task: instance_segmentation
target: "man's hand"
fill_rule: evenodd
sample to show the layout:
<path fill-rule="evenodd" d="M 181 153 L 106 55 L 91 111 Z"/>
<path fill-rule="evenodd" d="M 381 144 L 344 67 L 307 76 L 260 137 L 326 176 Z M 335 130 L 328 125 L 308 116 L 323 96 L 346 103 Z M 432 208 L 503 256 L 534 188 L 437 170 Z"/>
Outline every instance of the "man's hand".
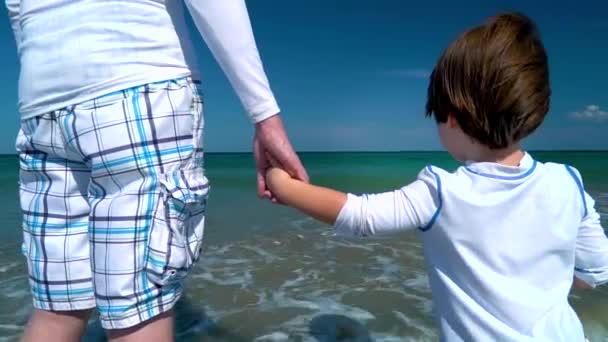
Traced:
<path fill-rule="evenodd" d="M 286 133 L 280 116 L 278 114 L 256 124 L 256 130 L 254 140 L 254 154 L 256 162 L 258 197 L 273 199 L 273 197 L 266 183 L 266 172 L 271 166 L 269 158 L 273 159 L 280 164 L 282 168 L 292 176 L 292 177 L 308 183 L 309 179 L 308 175 L 301 162 L 290 143 Z"/>

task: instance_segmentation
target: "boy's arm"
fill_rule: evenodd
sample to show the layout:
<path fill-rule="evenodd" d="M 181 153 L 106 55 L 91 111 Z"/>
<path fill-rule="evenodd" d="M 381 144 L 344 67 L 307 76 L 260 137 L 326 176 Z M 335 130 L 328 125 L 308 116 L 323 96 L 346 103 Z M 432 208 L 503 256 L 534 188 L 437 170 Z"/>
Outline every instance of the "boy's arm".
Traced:
<path fill-rule="evenodd" d="M 277 168 L 273 168 L 268 172 L 267 179 L 267 184 L 275 196 L 283 203 L 291 207 L 295 208 L 316 219 L 331 225 L 335 223 L 339 215 L 347 200 L 347 194 L 334 190 L 309 184 L 293 179 L 284 171 Z"/>
<path fill-rule="evenodd" d="M 338 233 L 348 235 L 365 236 L 411 229 L 422 226 L 431 219 L 436 210 L 435 202 L 430 191 L 425 182 L 419 180 L 401 189 L 385 193 L 357 196 L 343 193 L 330 189 L 307 184 L 291 178 L 282 170 L 274 168 L 269 171 L 267 182 L 274 195 L 283 203 L 299 210 L 306 214 L 326 223 L 334 225 Z"/>
<path fill-rule="evenodd" d="M 608 283 L 608 239 L 600 221 L 600 216 L 595 209 L 594 200 L 585 191 L 584 195 L 586 207 L 585 214 L 578 232 L 575 256 L 575 276 L 579 281 L 575 281 L 575 287 L 580 288 L 585 287 L 581 282 L 593 288 Z"/>

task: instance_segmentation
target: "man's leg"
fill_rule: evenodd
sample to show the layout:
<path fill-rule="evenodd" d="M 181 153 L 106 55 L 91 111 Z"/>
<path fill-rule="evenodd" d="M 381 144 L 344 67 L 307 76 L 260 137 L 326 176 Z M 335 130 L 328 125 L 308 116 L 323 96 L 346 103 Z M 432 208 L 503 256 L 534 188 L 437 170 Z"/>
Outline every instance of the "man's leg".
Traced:
<path fill-rule="evenodd" d="M 173 311 L 168 311 L 146 322 L 131 328 L 116 330 L 108 330 L 107 334 L 109 342 L 149 341 L 169 342 L 174 340 L 173 331 L 174 333 L 174 322 Z"/>
<path fill-rule="evenodd" d="M 66 312 L 52 312 L 35 309 L 23 336 L 20 342 L 35 342 L 51 340 L 52 341 L 79 342 L 84 333 L 91 311 L 89 310 Z"/>
<path fill-rule="evenodd" d="M 23 121 L 17 142 L 20 160 L 20 199 L 23 218 L 23 233 L 24 239 L 22 249 L 27 259 L 29 278 L 35 310 L 26 328 L 22 341 L 41 341 L 51 337 L 58 341 L 79 341 L 86 326 L 90 311 L 95 305 L 94 294 L 91 273 L 88 234 L 88 222 L 89 208 L 86 190 L 89 179 L 90 171 L 85 164 L 68 159 L 55 116 L 49 114 Z"/>

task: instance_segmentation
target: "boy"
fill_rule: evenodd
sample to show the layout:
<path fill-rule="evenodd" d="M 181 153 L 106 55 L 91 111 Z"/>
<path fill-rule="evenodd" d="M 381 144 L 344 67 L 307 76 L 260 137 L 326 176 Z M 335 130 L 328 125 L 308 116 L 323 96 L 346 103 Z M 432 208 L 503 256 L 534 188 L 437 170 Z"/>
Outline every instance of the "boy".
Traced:
<path fill-rule="evenodd" d="M 432 165 L 421 171 L 416 181 L 396 191 L 372 195 L 356 196 L 299 182 L 277 167 L 268 171 L 267 183 L 278 200 L 320 220 L 334 225 L 339 234 L 364 236 L 418 228 L 421 232 L 437 320 L 443 341 L 584 341 L 583 327 L 567 300 L 575 276 L 593 288 L 608 281 L 608 243 L 592 198 L 585 192 L 579 172 L 569 166 L 537 162 L 521 148 L 520 142 L 540 125 L 548 111 L 550 92 L 547 57 L 534 23 L 525 16 L 512 13 L 494 17 L 483 25 L 465 32 L 446 49 L 432 73 L 428 89 L 427 116 L 435 116 L 442 143 L 450 154 L 465 165 L 450 173 Z"/>

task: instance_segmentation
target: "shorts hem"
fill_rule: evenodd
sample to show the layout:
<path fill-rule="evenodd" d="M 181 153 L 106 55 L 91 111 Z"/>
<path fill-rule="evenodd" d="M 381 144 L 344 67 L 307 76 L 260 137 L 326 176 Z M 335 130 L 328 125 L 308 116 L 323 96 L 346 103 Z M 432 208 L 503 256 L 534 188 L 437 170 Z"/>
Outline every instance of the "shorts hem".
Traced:
<path fill-rule="evenodd" d="M 182 295 L 182 290 L 172 294 L 168 302 L 162 304 L 162 309 L 156 306 L 153 310 L 154 314 L 148 314 L 148 310 L 144 308 L 140 308 L 137 304 L 138 309 L 142 311 L 142 315 L 130 315 L 130 317 L 122 318 L 117 318 L 105 316 L 106 317 L 99 317 L 101 325 L 104 330 L 119 330 L 131 328 L 147 322 L 164 313 L 171 311 Z"/>
<path fill-rule="evenodd" d="M 64 312 L 73 311 L 90 310 L 95 308 L 96 304 L 94 299 L 89 300 L 85 300 L 76 302 L 78 303 L 71 302 L 53 303 L 45 302 L 41 302 L 34 300 L 33 303 L 34 308 L 42 311 L 53 312 Z"/>

